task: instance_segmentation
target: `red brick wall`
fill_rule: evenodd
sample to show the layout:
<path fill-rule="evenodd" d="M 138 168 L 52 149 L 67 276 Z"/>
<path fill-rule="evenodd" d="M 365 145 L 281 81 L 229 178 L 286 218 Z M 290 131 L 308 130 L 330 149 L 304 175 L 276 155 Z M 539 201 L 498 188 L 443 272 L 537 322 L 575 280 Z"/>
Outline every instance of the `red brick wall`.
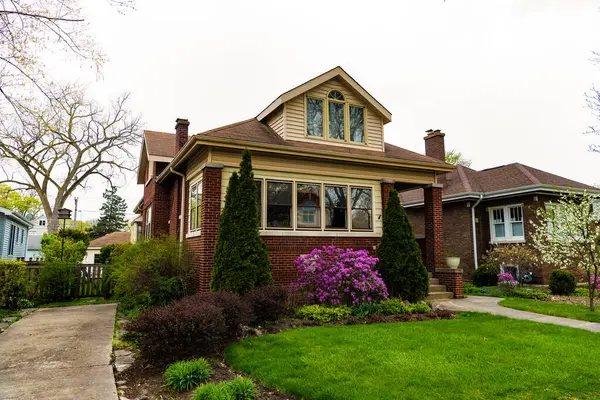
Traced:
<path fill-rule="evenodd" d="M 448 291 L 453 292 L 455 298 L 464 298 L 463 275 L 460 271 L 456 270 L 449 270 L 441 271 L 439 270 L 434 273 L 434 277 L 438 278 L 441 285 L 445 285 Z"/>
<path fill-rule="evenodd" d="M 442 197 L 442 187 L 433 186 L 424 187 L 424 216 L 426 251 L 426 260 L 425 264 L 430 272 L 434 271 L 436 267 L 444 267 L 443 232 Z"/>
<path fill-rule="evenodd" d="M 299 255 L 308 253 L 315 248 L 323 246 L 335 246 L 345 248 L 352 248 L 356 250 L 363 249 L 368 251 L 370 255 L 375 255 L 376 249 L 380 242 L 380 238 L 376 237 L 371 238 L 363 237 L 323 237 L 305 236 L 301 237 L 277 236 L 262 236 L 265 242 L 269 253 L 273 274 L 273 279 L 275 284 L 284 286 L 296 281 L 298 277 L 297 271 L 293 262 Z"/>
<path fill-rule="evenodd" d="M 445 134 L 440 132 L 430 134 L 425 137 L 425 151 L 426 155 L 443 161 L 445 160 L 445 147 L 444 138 Z"/>
<path fill-rule="evenodd" d="M 381 183 L 382 201 L 382 209 L 384 213 L 385 211 L 386 206 L 389 198 L 389 191 L 393 189 L 394 187 L 394 183 L 387 182 L 383 182 Z"/>

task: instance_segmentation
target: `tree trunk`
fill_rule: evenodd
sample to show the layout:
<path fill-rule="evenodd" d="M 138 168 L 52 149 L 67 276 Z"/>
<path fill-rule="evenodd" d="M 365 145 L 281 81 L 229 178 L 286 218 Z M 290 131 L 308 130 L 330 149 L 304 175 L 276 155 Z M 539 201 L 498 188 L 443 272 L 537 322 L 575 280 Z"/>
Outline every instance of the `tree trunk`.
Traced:
<path fill-rule="evenodd" d="M 49 234 L 56 233 L 59 229 L 58 212 L 57 210 L 52 212 L 49 218 L 47 217 L 48 220 L 47 225 L 47 229 Z"/>

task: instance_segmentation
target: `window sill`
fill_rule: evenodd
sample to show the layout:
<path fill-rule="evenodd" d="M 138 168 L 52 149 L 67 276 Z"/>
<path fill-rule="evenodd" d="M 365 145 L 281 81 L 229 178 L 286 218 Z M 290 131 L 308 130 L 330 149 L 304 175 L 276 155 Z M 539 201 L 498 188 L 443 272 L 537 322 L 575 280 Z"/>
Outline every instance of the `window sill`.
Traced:
<path fill-rule="evenodd" d="M 526 240 L 524 239 L 507 239 L 501 240 L 495 239 L 497 240 L 492 240 L 488 243 L 493 244 L 522 244 L 526 243 Z"/>
<path fill-rule="evenodd" d="M 329 230 L 325 231 L 303 230 L 263 230 L 259 232 L 261 236 L 273 236 L 308 237 L 306 236 L 313 237 L 381 237 L 381 233 L 370 231 L 360 231 L 362 232 L 354 231 L 343 230 L 333 231 Z"/>
<path fill-rule="evenodd" d="M 192 231 L 194 232 L 190 232 L 185 235 L 186 238 L 190 238 L 197 237 L 201 236 L 201 232 L 199 231 Z"/>

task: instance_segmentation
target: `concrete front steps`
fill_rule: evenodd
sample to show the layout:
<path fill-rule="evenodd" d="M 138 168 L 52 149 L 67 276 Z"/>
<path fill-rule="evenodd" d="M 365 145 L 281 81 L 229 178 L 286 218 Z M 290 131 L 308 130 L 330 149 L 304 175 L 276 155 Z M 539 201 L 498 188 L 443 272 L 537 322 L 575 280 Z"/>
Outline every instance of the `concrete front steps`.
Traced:
<path fill-rule="evenodd" d="M 454 296 L 454 292 L 448 292 L 445 285 L 439 285 L 439 278 L 432 278 L 432 274 L 430 272 L 429 274 L 430 288 L 428 298 L 427 296 L 426 301 L 433 302 L 438 302 L 451 300 Z"/>

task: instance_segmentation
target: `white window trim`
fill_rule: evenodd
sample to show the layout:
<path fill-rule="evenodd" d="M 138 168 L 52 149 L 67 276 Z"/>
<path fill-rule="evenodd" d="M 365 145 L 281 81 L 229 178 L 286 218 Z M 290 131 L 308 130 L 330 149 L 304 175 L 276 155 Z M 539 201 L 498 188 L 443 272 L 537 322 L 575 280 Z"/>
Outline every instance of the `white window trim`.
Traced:
<path fill-rule="evenodd" d="M 191 201 L 192 187 L 198 185 L 201 189 L 203 194 L 203 187 L 202 176 L 189 182 L 188 204 L 187 211 L 188 227 L 188 231 L 185 238 L 191 237 L 195 237 L 200 236 L 201 232 L 201 227 L 199 226 L 195 229 L 191 230 Z M 200 203 L 200 210 L 202 206 Z M 201 200 L 202 203 L 202 197 Z"/>
<path fill-rule="evenodd" d="M 512 204 L 503 206 L 491 207 L 487 208 L 488 213 L 489 217 L 490 239 L 490 243 L 494 244 L 499 243 L 526 243 L 525 234 L 525 220 L 524 207 L 522 203 L 519 204 Z M 523 236 L 518 236 L 516 237 L 512 236 L 512 229 L 510 219 L 510 208 L 514 207 L 521 207 L 522 213 Z M 493 218 L 493 210 L 499 210 L 503 210 L 504 216 L 505 238 L 496 238 L 495 233 Z"/>
<path fill-rule="evenodd" d="M 147 161 L 149 162 L 148 167 L 148 178 L 146 182 L 145 181 L 145 186 L 147 186 L 149 184 L 153 177 L 154 173 L 154 162 L 152 161 Z"/>
<path fill-rule="evenodd" d="M 152 206 L 149 206 L 146 211 L 146 216 L 144 233 L 144 237 L 146 238 L 150 238 L 152 233 L 151 231 L 152 213 Z"/>

